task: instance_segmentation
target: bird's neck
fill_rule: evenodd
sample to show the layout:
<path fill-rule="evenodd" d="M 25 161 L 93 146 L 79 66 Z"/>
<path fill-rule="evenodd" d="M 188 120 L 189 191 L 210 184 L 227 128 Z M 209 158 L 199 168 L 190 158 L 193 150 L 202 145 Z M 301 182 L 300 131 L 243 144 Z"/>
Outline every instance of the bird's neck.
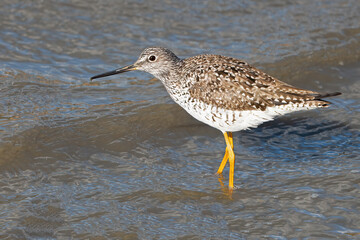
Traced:
<path fill-rule="evenodd" d="M 174 61 L 171 65 L 171 66 L 168 71 L 160 72 L 154 77 L 157 77 L 164 85 L 167 89 L 170 88 L 180 88 L 180 87 L 182 80 L 180 76 L 181 76 L 182 67 L 183 65 L 183 61 L 179 59 L 179 61 Z"/>
<path fill-rule="evenodd" d="M 182 72 L 184 63 L 182 60 L 178 60 L 180 61 L 173 63 L 177 65 L 173 66 L 172 70 L 160 75 L 156 77 L 162 82 L 170 96 L 172 97 L 175 102 L 178 102 L 179 98 L 183 98 L 188 93 L 186 85 L 184 81 L 185 79 L 182 78 Z"/>

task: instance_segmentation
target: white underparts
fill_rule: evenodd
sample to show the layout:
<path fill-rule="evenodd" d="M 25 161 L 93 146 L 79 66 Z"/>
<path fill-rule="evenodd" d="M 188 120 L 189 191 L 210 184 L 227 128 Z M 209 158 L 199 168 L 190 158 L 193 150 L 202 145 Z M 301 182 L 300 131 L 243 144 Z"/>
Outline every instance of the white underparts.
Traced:
<path fill-rule="evenodd" d="M 190 104 L 180 104 L 188 113 L 198 120 L 213 127 L 218 129 L 223 132 L 232 132 L 244 130 L 249 128 L 253 128 L 265 122 L 273 120 L 277 116 L 286 114 L 292 112 L 303 110 L 308 110 L 318 108 L 315 106 L 306 106 L 306 104 L 294 104 L 290 103 L 285 105 L 281 105 L 273 107 L 267 107 L 265 111 L 259 110 L 254 110 L 236 111 L 228 110 L 210 106 L 202 102 L 197 101 Z"/>

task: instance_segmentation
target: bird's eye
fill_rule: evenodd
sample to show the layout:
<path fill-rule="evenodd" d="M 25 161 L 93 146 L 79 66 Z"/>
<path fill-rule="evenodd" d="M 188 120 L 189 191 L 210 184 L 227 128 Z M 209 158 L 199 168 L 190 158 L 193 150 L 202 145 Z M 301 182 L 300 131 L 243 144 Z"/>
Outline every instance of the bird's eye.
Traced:
<path fill-rule="evenodd" d="M 148 59 L 150 59 L 148 60 L 152 62 L 156 60 L 156 57 L 154 55 L 151 55 L 151 57 L 150 55 Z"/>

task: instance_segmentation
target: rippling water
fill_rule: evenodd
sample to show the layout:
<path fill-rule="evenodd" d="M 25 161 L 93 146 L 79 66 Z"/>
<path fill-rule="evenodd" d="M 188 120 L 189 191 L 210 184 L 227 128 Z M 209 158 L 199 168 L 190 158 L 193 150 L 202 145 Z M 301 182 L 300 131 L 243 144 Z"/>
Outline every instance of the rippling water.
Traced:
<path fill-rule="evenodd" d="M 0 4 L 0 219 L 0 238 L 5 239 L 177 239 L 277 239 L 298 238 L 321 239 L 354 239 L 360 237 L 359 190 L 360 162 L 360 97 L 360 5 L 358 1 L 233 1 L 229 2 L 211 1 L 204 3 L 200 1 L 128 1 L 31 1 L 3 0 Z M 221 133 L 193 119 L 170 99 L 161 83 L 146 73 L 135 72 L 90 83 L 89 76 L 134 62 L 144 47 L 156 45 L 170 48 L 181 57 L 205 53 L 215 53 L 244 59 L 274 76 L 293 85 L 322 92 L 340 91 L 344 94 L 333 99 L 331 108 L 287 115 L 254 129 L 234 134 L 236 156 L 235 179 L 236 189 L 230 199 L 227 190 L 227 168 L 222 181 L 214 175 L 223 156 L 225 144 Z"/>

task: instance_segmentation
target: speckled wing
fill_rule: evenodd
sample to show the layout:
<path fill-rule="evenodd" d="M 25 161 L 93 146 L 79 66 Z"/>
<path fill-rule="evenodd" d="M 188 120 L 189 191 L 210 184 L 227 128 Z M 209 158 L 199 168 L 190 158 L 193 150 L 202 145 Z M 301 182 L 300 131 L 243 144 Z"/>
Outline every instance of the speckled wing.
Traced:
<path fill-rule="evenodd" d="M 191 98 L 223 109 L 243 111 L 244 110 L 264 110 L 268 107 L 272 107 L 280 105 L 293 104 L 297 105 L 312 104 L 325 106 L 328 102 L 318 99 L 322 96 L 317 92 L 296 88 L 278 80 L 255 68 L 240 60 L 216 55 L 203 55 L 195 57 L 198 64 L 195 68 L 190 70 L 189 74 L 192 74 L 192 83 L 189 90 Z"/>

